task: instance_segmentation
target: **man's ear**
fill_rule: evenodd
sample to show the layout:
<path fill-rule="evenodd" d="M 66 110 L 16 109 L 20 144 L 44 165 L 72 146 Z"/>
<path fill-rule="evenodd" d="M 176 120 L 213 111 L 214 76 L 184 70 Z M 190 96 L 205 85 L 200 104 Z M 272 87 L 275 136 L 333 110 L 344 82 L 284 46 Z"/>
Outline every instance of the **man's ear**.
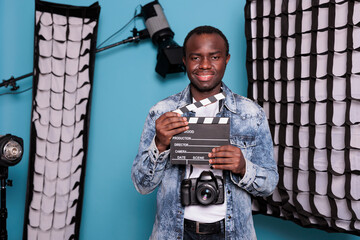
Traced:
<path fill-rule="evenodd" d="M 184 65 L 186 65 L 186 59 L 184 55 L 182 58 L 182 60 Z"/>
<path fill-rule="evenodd" d="M 230 54 L 228 54 L 226 58 L 226 63 L 227 65 L 230 59 Z"/>

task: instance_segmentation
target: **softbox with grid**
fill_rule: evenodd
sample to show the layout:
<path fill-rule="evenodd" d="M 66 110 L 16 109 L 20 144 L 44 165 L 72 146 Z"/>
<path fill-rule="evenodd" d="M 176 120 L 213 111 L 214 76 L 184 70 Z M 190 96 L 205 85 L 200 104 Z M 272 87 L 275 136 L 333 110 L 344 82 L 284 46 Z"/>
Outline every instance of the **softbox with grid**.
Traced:
<path fill-rule="evenodd" d="M 78 239 L 80 226 L 87 150 L 89 131 L 90 107 L 94 66 L 98 20 L 100 11 L 100 7 L 97 2 L 89 7 L 80 7 L 36 1 L 35 12 L 34 55 L 34 68 L 30 152 L 27 193 L 25 211 L 23 239 Z"/>
<path fill-rule="evenodd" d="M 280 178 L 279 183 L 273 195 L 265 199 L 257 198 L 253 201 L 253 212 L 271 215 L 294 221 L 302 226 L 318 228 L 333 232 L 344 232 L 360 235 L 360 78 L 360 1 L 311 0 L 248 0 L 245 7 L 247 48 L 248 96 L 258 102 L 266 111 L 274 143 L 274 154 L 278 164 Z"/>

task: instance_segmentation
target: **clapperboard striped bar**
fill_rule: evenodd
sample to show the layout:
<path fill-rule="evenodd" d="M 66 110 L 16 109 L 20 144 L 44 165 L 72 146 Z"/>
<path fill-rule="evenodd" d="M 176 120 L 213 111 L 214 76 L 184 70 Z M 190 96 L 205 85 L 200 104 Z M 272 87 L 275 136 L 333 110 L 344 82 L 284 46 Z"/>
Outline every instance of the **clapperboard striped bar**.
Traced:
<path fill-rule="evenodd" d="M 208 155 L 214 147 L 216 147 L 229 144 L 230 127 L 229 118 L 221 117 L 188 117 L 189 129 L 186 131 L 173 137 L 170 146 L 170 158 L 172 164 L 209 164 L 209 160 Z M 220 93 L 210 97 L 173 111 L 182 114 L 200 108 L 225 98 L 225 93 Z"/>
<path fill-rule="evenodd" d="M 188 120 L 189 124 L 228 124 L 229 120 L 229 118 L 221 117 L 189 117 Z"/>
<path fill-rule="evenodd" d="M 181 114 L 191 111 L 193 111 L 193 110 L 210 104 L 225 98 L 226 97 L 225 93 L 221 92 L 221 93 L 214 95 L 208 98 L 204 99 L 200 101 L 195 102 L 186 106 L 173 111 L 174 112 Z"/>

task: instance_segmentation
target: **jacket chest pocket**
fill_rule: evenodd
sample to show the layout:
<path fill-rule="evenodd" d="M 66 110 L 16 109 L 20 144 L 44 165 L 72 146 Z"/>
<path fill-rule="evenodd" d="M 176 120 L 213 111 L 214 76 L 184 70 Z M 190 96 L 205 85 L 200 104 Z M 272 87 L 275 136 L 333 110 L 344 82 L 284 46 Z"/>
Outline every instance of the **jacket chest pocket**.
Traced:
<path fill-rule="evenodd" d="M 245 135 L 241 136 L 232 136 L 230 139 L 230 141 L 231 145 L 238 146 L 236 147 L 240 148 L 245 158 L 249 160 L 251 159 L 253 151 L 256 145 L 256 141 L 254 136 L 248 135 Z"/>

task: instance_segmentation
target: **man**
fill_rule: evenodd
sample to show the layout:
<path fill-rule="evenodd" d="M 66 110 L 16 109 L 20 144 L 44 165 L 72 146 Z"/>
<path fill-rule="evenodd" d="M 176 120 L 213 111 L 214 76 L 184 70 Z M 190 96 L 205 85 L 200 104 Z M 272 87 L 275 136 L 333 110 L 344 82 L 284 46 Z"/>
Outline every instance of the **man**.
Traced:
<path fill-rule="evenodd" d="M 230 58 L 228 41 L 221 31 L 209 26 L 201 26 L 191 31 L 185 39 L 183 61 L 186 67 L 190 84 L 183 91 L 157 103 L 150 111 L 145 123 L 138 152 L 132 168 L 132 179 L 137 190 L 143 194 L 150 193 L 158 187 L 157 198 L 157 211 L 151 239 L 256 239 L 252 218 L 251 203 L 251 196 L 267 196 L 271 194 L 278 181 L 277 167 L 273 157 L 273 147 L 266 117 L 262 109 L 252 101 L 232 92 L 222 81 L 226 66 Z M 169 158 L 169 148 L 172 137 L 188 129 L 187 117 L 195 115 L 199 116 L 216 117 L 230 117 L 230 145 L 215 147 L 209 154 L 209 166 L 201 165 L 188 166 L 171 164 Z M 181 183 L 184 178 L 196 178 L 204 171 L 211 171 L 216 175 L 221 176 L 224 180 L 224 204 L 204 206 L 200 205 L 186 206 L 181 205 Z M 182 116 L 172 111 L 192 103 L 214 95 L 223 91 L 226 95 L 225 99 L 198 109 L 195 113 L 191 112 L 186 113 Z"/>

